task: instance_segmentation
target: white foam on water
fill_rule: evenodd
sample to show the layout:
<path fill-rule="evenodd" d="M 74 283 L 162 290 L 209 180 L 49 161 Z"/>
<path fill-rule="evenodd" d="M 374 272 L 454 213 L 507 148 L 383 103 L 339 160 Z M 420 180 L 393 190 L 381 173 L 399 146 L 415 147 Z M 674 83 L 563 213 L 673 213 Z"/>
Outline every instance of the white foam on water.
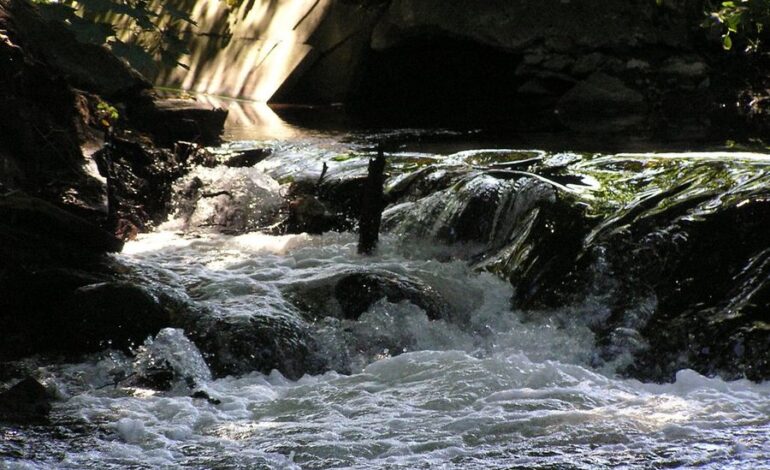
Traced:
<path fill-rule="evenodd" d="M 194 371 L 199 388 L 221 403 L 190 397 L 191 390 L 179 386 L 163 393 L 115 382 L 116 372 L 131 370 L 137 360 L 114 353 L 91 362 L 39 370 L 62 398 L 55 406 L 56 419 L 88 428 L 83 437 L 62 441 L 42 461 L 0 460 L 3 465 L 72 468 L 172 467 L 211 468 L 567 468 L 638 467 L 767 468 L 770 451 L 770 385 L 703 377 L 692 371 L 680 371 L 673 384 L 646 384 L 590 369 L 594 340 L 588 328 L 576 324 L 524 321 L 510 309 L 511 286 L 489 274 L 474 273 L 461 261 L 438 262 L 411 248 L 406 255 L 398 241 L 386 236 L 376 257 L 358 257 L 353 235 L 272 237 L 255 233 L 234 237 L 210 234 L 193 240 L 161 231 L 128 244 L 124 259 L 175 280 L 195 298 L 225 315 L 249 315 L 269 309 L 283 314 L 292 311 L 282 293 L 283 287 L 351 269 L 377 269 L 421 279 L 465 312 L 460 321 L 429 321 L 424 311 L 407 302 L 376 301 L 357 322 L 335 319 L 318 320 L 331 354 L 345 356 L 353 374 L 328 373 L 290 381 L 277 372 L 212 379 L 180 330 L 165 330 L 138 353 L 170 359 L 174 366 Z"/>

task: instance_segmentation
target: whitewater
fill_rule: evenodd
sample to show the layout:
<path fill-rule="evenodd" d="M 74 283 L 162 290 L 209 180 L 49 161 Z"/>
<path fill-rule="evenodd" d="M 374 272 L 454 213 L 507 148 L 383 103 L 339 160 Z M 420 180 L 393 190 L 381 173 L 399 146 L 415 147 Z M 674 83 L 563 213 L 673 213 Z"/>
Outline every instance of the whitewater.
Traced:
<path fill-rule="evenodd" d="M 316 350 L 327 362 L 329 371 L 290 379 L 277 371 L 215 377 L 204 356 L 181 329 L 167 328 L 135 348 L 132 355 L 109 350 L 76 363 L 52 364 L 32 357 L 24 364 L 56 397 L 49 427 L 0 427 L 0 469 L 105 469 L 112 468 L 419 469 L 770 468 L 770 384 L 706 377 L 687 369 L 678 372 L 674 383 L 646 383 L 620 376 L 617 371 L 629 358 L 621 355 L 609 362 L 601 360 L 585 318 L 601 317 L 607 308 L 600 295 L 536 318 L 511 308 L 514 286 L 493 274 L 472 269 L 467 261 L 469 246 L 453 246 L 391 234 L 383 235 L 376 255 L 364 258 L 356 253 L 356 236 L 351 233 L 272 235 L 256 231 L 235 235 L 208 232 L 187 233 L 178 219 L 128 243 L 116 259 L 164 292 L 185 298 L 221 318 L 296 317 L 298 312 L 287 293 L 337 274 L 362 270 L 392 273 L 428 284 L 451 306 L 452 316 L 430 321 L 425 311 L 408 301 L 390 302 L 384 298 L 371 305 L 357 320 L 321 316 L 312 319 Z M 200 178 L 244 178 L 255 194 L 254 206 L 276 196 L 281 186 L 263 173 L 269 169 L 290 173 L 292 168 L 328 160 L 340 150 L 311 142 L 317 158 L 308 164 L 306 149 L 283 143 L 281 159 L 263 162 L 258 169 L 200 169 Z M 180 373 L 166 392 L 125 380 L 162 363 Z"/>

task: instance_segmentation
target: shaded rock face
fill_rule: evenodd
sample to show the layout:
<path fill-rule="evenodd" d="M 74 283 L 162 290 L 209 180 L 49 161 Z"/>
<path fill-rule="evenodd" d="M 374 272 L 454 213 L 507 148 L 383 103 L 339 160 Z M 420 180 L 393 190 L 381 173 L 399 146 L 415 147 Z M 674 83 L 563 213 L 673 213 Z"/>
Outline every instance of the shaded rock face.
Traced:
<path fill-rule="evenodd" d="M 165 221 L 171 209 L 172 184 L 187 171 L 182 158 L 189 155 L 180 155 L 165 149 L 153 147 L 151 143 L 143 143 L 139 140 L 130 140 L 114 136 L 94 157 L 100 172 L 107 179 L 107 193 L 109 212 L 108 223 L 116 235 L 125 240 L 133 238 L 139 233 L 147 231 L 155 225 Z"/>
<path fill-rule="evenodd" d="M 23 1 L 3 1 L 0 5 L 0 30 L 4 31 L 0 44 L 0 112 L 0 152 L 1 164 L 0 183 L 6 190 L 21 189 L 59 205 L 66 205 L 73 209 L 100 207 L 103 189 L 99 182 L 87 175 L 83 167 L 85 163 L 79 147 L 79 116 L 76 104 L 76 94 L 58 72 L 40 56 L 36 55 L 35 36 L 25 29 L 36 16 L 34 9 Z"/>
<path fill-rule="evenodd" d="M 91 222 L 41 199 L 18 192 L 0 196 L 0 218 L 4 222 L 0 226 L 0 251 L 4 260 L 13 260 L 19 263 L 41 262 L 73 264 L 96 260 L 103 253 L 121 251 L 122 243 L 114 237 Z"/>
<path fill-rule="evenodd" d="M 747 377 L 757 381 L 768 378 L 770 335 L 768 323 L 769 248 L 766 233 L 770 233 L 766 163 L 723 159 L 706 160 L 683 157 L 587 157 L 574 154 L 530 159 L 515 170 L 466 170 L 448 190 L 438 185 L 435 192 L 411 196 L 406 190 L 386 214 L 386 229 L 408 235 L 413 227 L 421 227 L 414 236 L 457 243 L 464 240 L 446 235 L 463 233 L 465 224 L 484 229 L 473 233 L 474 243 L 455 253 L 466 256 L 476 268 L 491 271 L 511 281 L 514 288 L 513 306 L 534 322 L 544 317 L 583 322 L 595 332 L 600 352 L 597 361 L 614 360 L 626 354 L 634 358 L 623 372 L 647 380 L 672 380 L 676 371 L 690 367 L 704 374 L 719 374 L 726 378 Z M 463 216 L 483 192 L 491 194 L 486 199 L 494 223 L 485 226 Z M 426 168 L 409 184 L 427 187 L 430 176 L 441 168 Z M 484 181 L 484 192 L 467 181 Z"/>
<path fill-rule="evenodd" d="M 43 200 L 19 192 L 0 196 L 0 292 L 0 318 L 4 339 L 0 345 L 0 358 L 16 357 L 57 348 L 67 323 L 62 306 L 77 288 L 96 282 L 102 282 L 110 277 L 110 269 L 103 257 L 104 253 L 119 251 L 123 243 L 93 223 Z"/>
<path fill-rule="evenodd" d="M 357 115 L 376 124 L 399 121 L 404 125 L 431 123 L 435 125 L 460 125 L 471 122 L 493 124 L 503 116 L 511 116 L 520 103 L 516 91 L 516 70 L 520 60 L 520 55 L 453 38 L 428 36 L 408 41 L 384 50 L 372 51 L 362 69 L 360 82 L 349 94 L 348 107 Z"/>
<path fill-rule="evenodd" d="M 562 122 L 568 127 L 575 130 L 580 130 L 614 132 L 633 129 L 645 123 L 648 111 L 644 96 L 639 92 L 628 87 L 618 78 L 597 72 L 574 86 L 558 100 L 556 111 Z"/>
<path fill-rule="evenodd" d="M 41 18 L 36 8 L 27 3 L 17 0 L 4 0 L 2 9 L 10 13 L 17 32 L 23 34 L 24 39 L 22 47 L 26 53 L 38 57 L 59 72 L 65 82 L 78 89 L 89 91 L 110 100 L 134 96 L 138 91 L 152 87 L 141 75 L 126 65 L 123 61 L 101 46 L 78 42 L 74 34 L 58 21 L 47 21 Z"/>
<path fill-rule="evenodd" d="M 80 145 L 102 131 L 88 127 L 94 124 L 94 108 L 105 99 L 123 110 L 152 97 L 142 92 L 150 85 L 124 63 L 104 48 L 78 43 L 68 29 L 42 18 L 35 6 L 21 0 L 0 0 L 0 197 L 0 360 L 15 359 L 31 354 L 46 353 L 80 354 L 112 346 L 127 349 L 170 323 L 170 313 L 152 293 L 125 280 L 125 270 L 105 255 L 122 250 L 122 239 L 129 239 L 166 215 L 171 181 L 182 174 L 182 164 L 191 152 L 180 156 L 136 137 L 129 139 L 116 138 L 100 155 L 99 176 L 95 162 L 83 155 Z M 217 113 L 209 132 L 221 132 L 222 113 Z"/>

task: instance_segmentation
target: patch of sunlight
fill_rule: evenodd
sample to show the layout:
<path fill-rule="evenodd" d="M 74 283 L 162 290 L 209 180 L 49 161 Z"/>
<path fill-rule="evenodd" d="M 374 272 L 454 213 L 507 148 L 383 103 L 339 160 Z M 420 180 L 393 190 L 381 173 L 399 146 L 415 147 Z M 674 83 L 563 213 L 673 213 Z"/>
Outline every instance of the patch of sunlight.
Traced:
<path fill-rule="evenodd" d="M 266 253 L 283 255 L 297 248 L 307 245 L 312 238 L 309 234 L 286 235 L 274 236 L 256 232 L 246 234 L 233 237 L 230 242 L 241 250 L 256 253 Z"/>
<path fill-rule="evenodd" d="M 770 162 L 770 154 L 766 154 L 753 152 L 740 152 L 719 151 L 715 152 L 679 152 L 657 153 L 620 153 L 615 156 L 619 158 L 670 158 L 685 159 L 708 160 L 735 159 L 736 160 L 748 160 L 765 161 Z"/>
<path fill-rule="evenodd" d="M 276 422 L 269 421 L 265 422 L 244 422 L 230 423 L 220 426 L 215 430 L 215 434 L 219 437 L 231 440 L 242 440 L 250 438 L 259 432 L 280 427 L 282 423 Z"/>
<path fill-rule="evenodd" d="M 689 422 L 697 413 L 698 405 L 684 398 L 671 395 L 651 396 L 642 399 L 637 403 L 627 403 L 618 408 L 613 406 L 598 410 L 600 415 L 631 420 L 648 432 L 658 431 L 670 425 Z"/>
<path fill-rule="evenodd" d="M 331 0 L 292 0 L 241 2 L 230 7 L 227 2 L 216 0 L 197 0 L 190 9 L 190 15 L 198 25 L 189 48 L 191 53 L 181 61 L 189 65 L 189 70 L 178 68 L 165 70 L 158 79 L 158 84 L 168 86 L 180 86 L 185 89 L 204 93 L 243 98 L 265 102 L 272 96 L 312 49 L 306 42 L 330 8 Z"/>
<path fill-rule="evenodd" d="M 122 252 L 125 254 L 132 255 L 159 251 L 171 247 L 183 248 L 188 246 L 197 240 L 183 238 L 177 233 L 165 231 L 157 232 L 139 235 L 136 239 L 126 243 Z"/>

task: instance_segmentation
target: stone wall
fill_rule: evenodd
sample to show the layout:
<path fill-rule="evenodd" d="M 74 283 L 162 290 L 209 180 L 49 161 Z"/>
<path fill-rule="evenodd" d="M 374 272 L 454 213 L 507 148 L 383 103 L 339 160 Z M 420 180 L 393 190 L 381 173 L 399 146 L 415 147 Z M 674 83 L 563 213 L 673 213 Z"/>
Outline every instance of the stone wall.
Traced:
<path fill-rule="evenodd" d="M 460 0 L 264 0 L 230 6 L 215 0 L 198 0 L 187 7 L 198 24 L 191 41 L 190 69 L 167 69 L 158 77 L 158 84 L 233 97 L 284 103 L 323 104 L 343 102 L 364 117 L 424 118 L 425 123 L 442 124 L 441 119 L 465 118 L 470 122 L 495 122 L 514 128 L 609 133 L 641 133 L 688 138 L 702 138 L 712 130 L 711 118 L 735 102 L 731 84 L 715 86 L 715 78 L 721 71 L 721 48 L 700 25 L 704 16 L 702 0 L 666 0 L 660 5 L 651 0 L 612 2 L 593 0 L 503 0 L 471 2 Z"/>

